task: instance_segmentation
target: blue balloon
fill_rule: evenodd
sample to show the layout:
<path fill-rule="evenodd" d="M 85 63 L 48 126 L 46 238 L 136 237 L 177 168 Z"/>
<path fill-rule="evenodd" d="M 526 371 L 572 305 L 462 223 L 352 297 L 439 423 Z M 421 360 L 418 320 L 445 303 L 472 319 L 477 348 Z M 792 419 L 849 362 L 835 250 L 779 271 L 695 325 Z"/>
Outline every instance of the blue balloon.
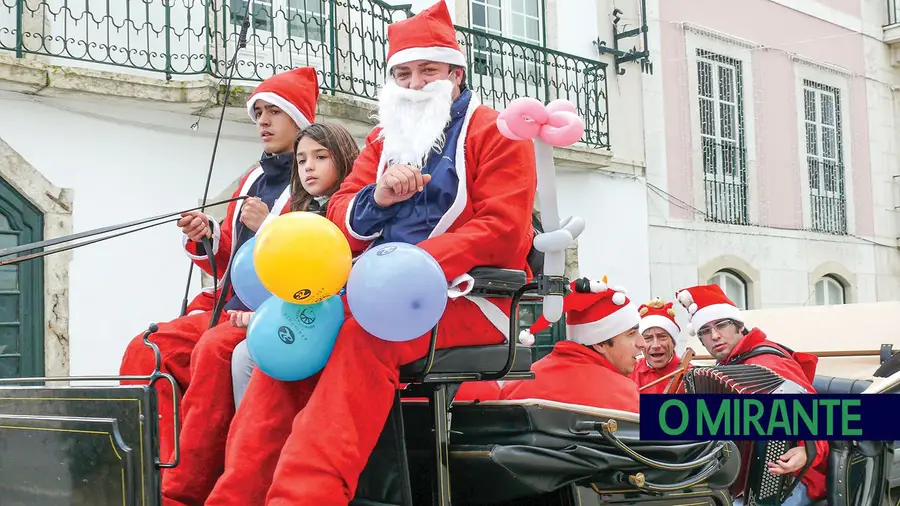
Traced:
<path fill-rule="evenodd" d="M 272 296 L 258 278 L 254 264 L 253 252 L 256 241 L 255 235 L 238 249 L 231 267 L 231 273 L 232 285 L 236 294 L 249 309 L 255 311 L 267 300 Z"/>
<path fill-rule="evenodd" d="M 333 296 L 319 303 L 303 305 L 290 303 L 272 295 L 255 312 L 248 326 L 248 335 L 247 339 L 249 351 L 257 366 L 270 377 L 284 381 L 296 381 L 310 377 L 323 369 L 330 356 L 340 329 L 344 321 L 344 309 L 340 297 Z"/>
<path fill-rule="evenodd" d="M 370 249 L 359 258 L 351 269 L 346 288 L 348 305 L 353 316 L 363 329 L 380 339 L 397 342 L 409 341 L 428 333 L 439 321 L 446 307 L 448 296 L 448 283 L 441 267 L 431 255 L 417 246 L 405 243 L 392 242 L 383 244 Z"/>

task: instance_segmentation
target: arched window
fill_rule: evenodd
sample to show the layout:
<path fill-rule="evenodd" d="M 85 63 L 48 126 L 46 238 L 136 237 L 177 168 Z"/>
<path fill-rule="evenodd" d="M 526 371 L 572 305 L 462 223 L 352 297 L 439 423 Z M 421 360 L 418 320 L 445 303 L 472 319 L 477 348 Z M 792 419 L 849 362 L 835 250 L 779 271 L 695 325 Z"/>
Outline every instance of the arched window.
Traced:
<path fill-rule="evenodd" d="M 819 280 L 815 285 L 816 305 L 836 305 L 845 304 L 846 300 L 845 288 L 843 284 L 834 277 L 830 275 L 826 275 Z"/>
<path fill-rule="evenodd" d="M 720 286 L 728 298 L 732 300 L 739 309 L 744 310 L 748 309 L 748 293 L 747 284 L 740 276 L 733 272 L 728 270 L 719 270 L 708 280 L 708 284 L 716 284 Z"/>

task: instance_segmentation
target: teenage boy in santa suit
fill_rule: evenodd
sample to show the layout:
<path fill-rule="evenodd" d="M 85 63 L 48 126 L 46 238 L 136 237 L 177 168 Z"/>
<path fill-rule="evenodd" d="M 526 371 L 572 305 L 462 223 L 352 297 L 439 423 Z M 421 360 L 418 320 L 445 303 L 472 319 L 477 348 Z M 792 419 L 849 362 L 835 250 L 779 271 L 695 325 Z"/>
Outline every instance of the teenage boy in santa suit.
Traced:
<path fill-rule="evenodd" d="M 676 371 L 680 365 L 680 358 L 675 354 L 676 340 L 681 330 L 675 319 L 675 313 L 672 302 L 665 303 L 658 297 L 639 308 L 641 318 L 638 330 L 643 341 L 642 346 L 644 357 L 638 361 L 630 377 L 637 385 L 639 389 Z M 664 380 L 640 391 L 642 393 L 663 393 L 668 382 Z"/>
<path fill-rule="evenodd" d="M 471 270 L 479 265 L 528 271 L 527 257 L 533 239 L 532 210 L 537 185 L 533 143 L 506 139 L 496 127 L 497 111 L 480 104 L 478 98 L 463 86 L 466 61 L 444 0 L 414 16 L 388 26 L 387 80 L 380 93 L 378 111 L 379 125 L 371 132 L 351 173 L 329 203 L 328 216 L 345 234 L 355 254 L 373 245 L 395 241 L 416 244 L 438 260 L 452 292 L 439 327 L 438 348 L 498 344 L 506 339 L 510 300 L 470 297 Z M 369 334 L 350 316 L 338 335 L 330 359 L 314 386 L 311 381 L 280 382 L 255 371 L 229 433 L 225 473 L 208 499 L 206 505 L 333 506 L 347 506 L 355 494 L 359 478 L 385 424 L 398 385 L 400 366 L 426 356 L 430 334 L 402 343 L 383 341 Z"/>
<path fill-rule="evenodd" d="M 290 178 L 293 156 L 293 142 L 300 129 L 315 121 L 315 112 L 319 91 L 315 69 L 306 67 L 271 76 L 259 85 L 247 103 L 248 114 L 255 123 L 263 145 L 263 153 L 259 163 L 243 176 L 233 197 L 251 196 L 245 200 L 232 202 L 228 205 L 225 219 L 219 224 L 213 218 L 198 211 L 185 212 L 177 223 L 184 233 L 183 243 L 187 256 L 205 272 L 212 274 L 209 253 L 213 255 L 220 283 L 236 251 L 265 224 L 290 209 Z M 190 392 L 190 374 L 192 354 L 200 342 L 223 349 L 232 348 L 246 337 L 246 330 L 230 326 L 227 311 L 248 309 L 231 290 L 224 294 L 219 290 L 218 297 L 226 296 L 227 302 L 217 325 L 209 329 L 213 306 L 213 293 L 204 290 L 193 300 L 186 315 L 158 325 L 160 329 L 149 337 L 159 348 L 162 360 L 160 372 L 172 374 L 186 397 L 181 413 L 182 418 L 204 414 L 193 414 L 188 399 L 192 396 L 210 396 L 209 392 Z M 173 409 L 174 400 L 170 387 L 157 382 L 159 422 L 160 456 L 165 461 L 174 450 Z M 148 375 L 155 369 L 154 352 L 143 343 L 143 332 L 130 341 L 126 348 L 120 368 L 121 375 Z M 220 440 L 224 447 L 224 435 L 209 434 L 211 445 Z M 200 242 L 204 238 L 210 239 L 212 251 L 208 253 Z M 123 381 L 122 384 L 146 384 L 146 381 Z M 187 458 L 182 447 L 181 459 Z M 231 395 L 227 391 L 216 395 Z"/>
<path fill-rule="evenodd" d="M 504 382 L 500 396 L 500 400 L 540 399 L 579 405 L 639 413 L 639 395 L 636 384 L 627 377 L 634 369 L 638 351 L 635 344 L 639 337 L 638 330 L 640 317 L 637 309 L 620 287 L 609 288 L 605 281 L 590 281 L 588 290 L 582 291 L 576 289 L 578 281 L 573 281 L 570 287 L 572 292 L 563 299 L 566 321 L 566 340 L 556 343 L 551 353 L 534 363 L 531 369 L 535 374 L 535 379 Z M 541 316 L 531 327 L 520 334 L 520 342 L 530 346 L 535 342 L 533 334 L 549 327 L 549 322 Z"/>
<path fill-rule="evenodd" d="M 687 330 L 690 335 L 697 335 L 703 345 L 720 365 L 747 364 L 766 367 L 787 380 L 793 381 L 809 393 L 814 394 L 813 382 L 818 359 L 814 355 L 793 351 L 768 339 L 765 333 L 757 328 L 747 329 L 741 311 L 724 293 L 718 285 L 703 285 L 686 288 L 677 292 L 677 299 L 687 310 L 690 316 L 690 322 Z M 824 497 L 826 492 L 827 458 L 829 447 L 826 441 L 816 441 L 816 456 L 811 466 L 791 495 L 783 504 L 789 506 L 804 506 Z M 768 463 L 769 471 L 774 474 L 796 473 L 807 463 L 804 447 L 798 446 L 791 449 L 774 461 Z"/>

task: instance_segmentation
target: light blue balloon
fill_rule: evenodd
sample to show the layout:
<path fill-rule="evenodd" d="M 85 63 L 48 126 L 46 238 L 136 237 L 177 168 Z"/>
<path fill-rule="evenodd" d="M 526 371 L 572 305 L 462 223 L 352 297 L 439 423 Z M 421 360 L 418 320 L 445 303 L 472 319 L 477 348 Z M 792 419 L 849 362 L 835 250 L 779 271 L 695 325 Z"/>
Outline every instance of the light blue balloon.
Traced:
<path fill-rule="evenodd" d="M 253 315 L 249 324 L 247 341 L 250 354 L 260 369 L 272 378 L 284 381 L 295 381 L 307 378 L 321 371 L 328 361 L 344 319 L 343 304 L 339 296 L 333 296 L 317 304 L 295 304 L 287 302 L 275 296 L 270 296 Z"/>
<path fill-rule="evenodd" d="M 272 295 L 260 281 L 255 270 L 253 252 L 256 240 L 256 235 L 243 244 L 238 250 L 231 267 L 231 278 L 234 291 L 243 303 L 251 310 L 255 311 Z"/>
<path fill-rule="evenodd" d="M 438 262 L 428 252 L 414 245 L 394 242 L 380 245 L 369 250 L 358 259 L 352 268 L 347 283 L 347 301 L 354 319 L 370 334 L 387 341 L 401 342 L 415 339 L 429 332 L 439 321 L 446 307 L 448 296 L 448 282 Z"/>

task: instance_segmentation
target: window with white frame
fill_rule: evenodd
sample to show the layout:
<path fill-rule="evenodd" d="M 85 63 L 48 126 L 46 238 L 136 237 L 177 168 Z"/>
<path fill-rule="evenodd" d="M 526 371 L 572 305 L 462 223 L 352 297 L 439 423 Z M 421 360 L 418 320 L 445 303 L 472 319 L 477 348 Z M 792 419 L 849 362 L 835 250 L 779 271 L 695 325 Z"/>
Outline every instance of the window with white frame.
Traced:
<path fill-rule="evenodd" d="M 706 202 L 706 216 L 708 221 L 733 224 L 748 224 L 747 197 L 747 166 L 744 127 L 743 82 L 742 61 L 698 48 L 697 53 L 698 99 L 701 144 Z"/>
<path fill-rule="evenodd" d="M 826 275 L 815 284 L 815 296 L 817 305 L 840 305 L 846 303 L 845 287 L 842 283 L 832 276 Z"/>
<path fill-rule="evenodd" d="M 543 43 L 542 31 L 543 21 L 542 0 L 470 0 L 470 27 L 481 32 L 541 47 Z M 539 56 L 535 51 L 490 37 L 476 37 L 474 54 L 473 71 L 482 75 L 505 76 L 534 79 L 539 69 L 538 62 Z"/>
<path fill-rule="evenodd" d="M 835 234 L 847 234 L 846 204 L 844 178 L 843 151 L 840 91 L 836 88 L 828 86 L 809 80 L 803 80 L 804 122 L 812 229 L 817 231 Z"/>
<path fill-rule="evenodd" d="M 325 41 L 326 14 L 326 0 L 254 0 L 251 16 L 251 28 L 248 37 L 255 33 L 263 43 L 268 43 L 271 38 L 279 41 L 278 45 L 285 45 L 287 40 L 303 40 L 313 42 L 321 42 Z M 249 0 L 229 0 L 230 22 L 238 27 L 242 25 L 247 12 Z"/>
<path fill-rule="evenodd" d="M 727 270 L 722 270 L 715 273 L 706 283 L 719 285 L 728 298 L 741 310 L 748 310 L 748 289 L 747 284 L 739 275 Z"/>

